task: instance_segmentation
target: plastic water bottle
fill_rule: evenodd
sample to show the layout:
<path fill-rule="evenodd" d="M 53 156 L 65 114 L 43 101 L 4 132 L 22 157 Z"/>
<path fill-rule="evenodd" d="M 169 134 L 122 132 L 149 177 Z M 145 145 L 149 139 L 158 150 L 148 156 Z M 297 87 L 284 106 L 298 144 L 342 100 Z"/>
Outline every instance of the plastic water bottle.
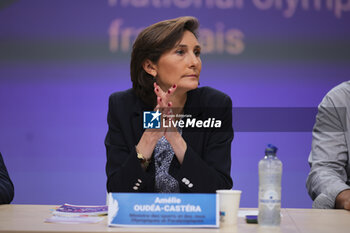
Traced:
<path fill-rule="evenodd" d="M 276 157 L 277 147 L 269 144 L 265 151 L 265 156 L 259 163 L 259 210 L 258 221 L 259 225 L 270 226 L 276 226 L 280 225 L 281 191 L 282 162 Z"/>

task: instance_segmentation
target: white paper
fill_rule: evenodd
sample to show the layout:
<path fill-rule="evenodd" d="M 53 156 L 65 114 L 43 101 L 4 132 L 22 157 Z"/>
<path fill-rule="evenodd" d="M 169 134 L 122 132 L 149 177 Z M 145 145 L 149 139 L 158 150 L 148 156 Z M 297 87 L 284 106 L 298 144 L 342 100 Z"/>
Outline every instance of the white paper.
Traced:
<path fill-rule="evenodd" d="M 103 220 L 105 218 L 103 217 L 67 217 L 57 216 L 53 216 L 44 220 L 47 223 L 60 223 L 71 224 L 88 223 L 97 223 Z"/>

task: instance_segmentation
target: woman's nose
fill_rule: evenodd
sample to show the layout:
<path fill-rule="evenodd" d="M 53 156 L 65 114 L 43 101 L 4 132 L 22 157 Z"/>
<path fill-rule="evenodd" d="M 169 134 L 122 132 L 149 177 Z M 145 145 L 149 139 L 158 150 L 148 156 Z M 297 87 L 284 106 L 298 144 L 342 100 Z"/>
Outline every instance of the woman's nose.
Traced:
<path fill-rule="evenodd" d="M 198 56 L 195 55 L 197 54 L 192 53 L 190 54 L 189 63 L 190 67 L 197 67 L 199 65 L 200 61 Z"/>

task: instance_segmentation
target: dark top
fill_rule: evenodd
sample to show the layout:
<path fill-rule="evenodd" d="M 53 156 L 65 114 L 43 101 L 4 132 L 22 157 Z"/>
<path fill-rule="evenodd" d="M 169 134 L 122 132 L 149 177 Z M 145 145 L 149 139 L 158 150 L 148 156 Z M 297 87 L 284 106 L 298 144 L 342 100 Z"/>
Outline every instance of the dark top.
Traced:
<path fill-rule="evenodd" d="M 180 188 L 180 192 L 184 193 L 188 192 L 199 193 L 214 193 L 218 189 L 232 189 L 232 180 L 230 176 L 231 162 L 231 143 L 233 139 L 232 116 L 232 103 L 229 96 L 212 88 L 206 87 L 202 87 L 188 92 L 187 100 L 184 107 L 184 114 L 191 114 L 192 118 L 203 119 L 213 118 L 222 120 L 221 128 L 201 129 L 187 128 L 183 128 L 182 136 L 187 144 L 187 149 L 181 166 L 175 155 L 172 161 L 169 170 L 169 174 L 179 181 Z M 144 131 L 143 126 L 143 111 L 152 111 L 152 108 L 146 106 L 135 94 L 132 89 L 114 93 L 109 97 L 109 108 L 107 120 L 109 127 L 105 140 L 107 155 L 106 171 L 107 175 L 107 192 L 155 192 L 154 185 L 154 179 L 155 167 L 153 157 L 151 162 L 146 171 L 143 170 L 137 157 L 135 147 L 138 143 Z"/>
<path fill-rule="evenodd" d="M 0 155 L 0 204 L 8 204 L 13 200 L 14 194 L 14 187 L 12 181 L 11 181 L 7 170 L 2 157 L 1 152 Z"/>

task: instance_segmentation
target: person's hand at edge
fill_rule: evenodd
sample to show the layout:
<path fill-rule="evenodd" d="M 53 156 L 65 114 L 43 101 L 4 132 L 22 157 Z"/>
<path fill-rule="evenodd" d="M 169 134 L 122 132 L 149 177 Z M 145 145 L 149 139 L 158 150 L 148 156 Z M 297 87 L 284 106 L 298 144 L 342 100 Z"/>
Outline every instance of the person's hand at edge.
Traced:
<path fill-rule="evenodd" d="M 350 189 L 346 189 L 348 190 L 344 190 L 337 195 L 335 203 L 335 208 L 338 209 L 343 209 L 350 210 Z"/>

